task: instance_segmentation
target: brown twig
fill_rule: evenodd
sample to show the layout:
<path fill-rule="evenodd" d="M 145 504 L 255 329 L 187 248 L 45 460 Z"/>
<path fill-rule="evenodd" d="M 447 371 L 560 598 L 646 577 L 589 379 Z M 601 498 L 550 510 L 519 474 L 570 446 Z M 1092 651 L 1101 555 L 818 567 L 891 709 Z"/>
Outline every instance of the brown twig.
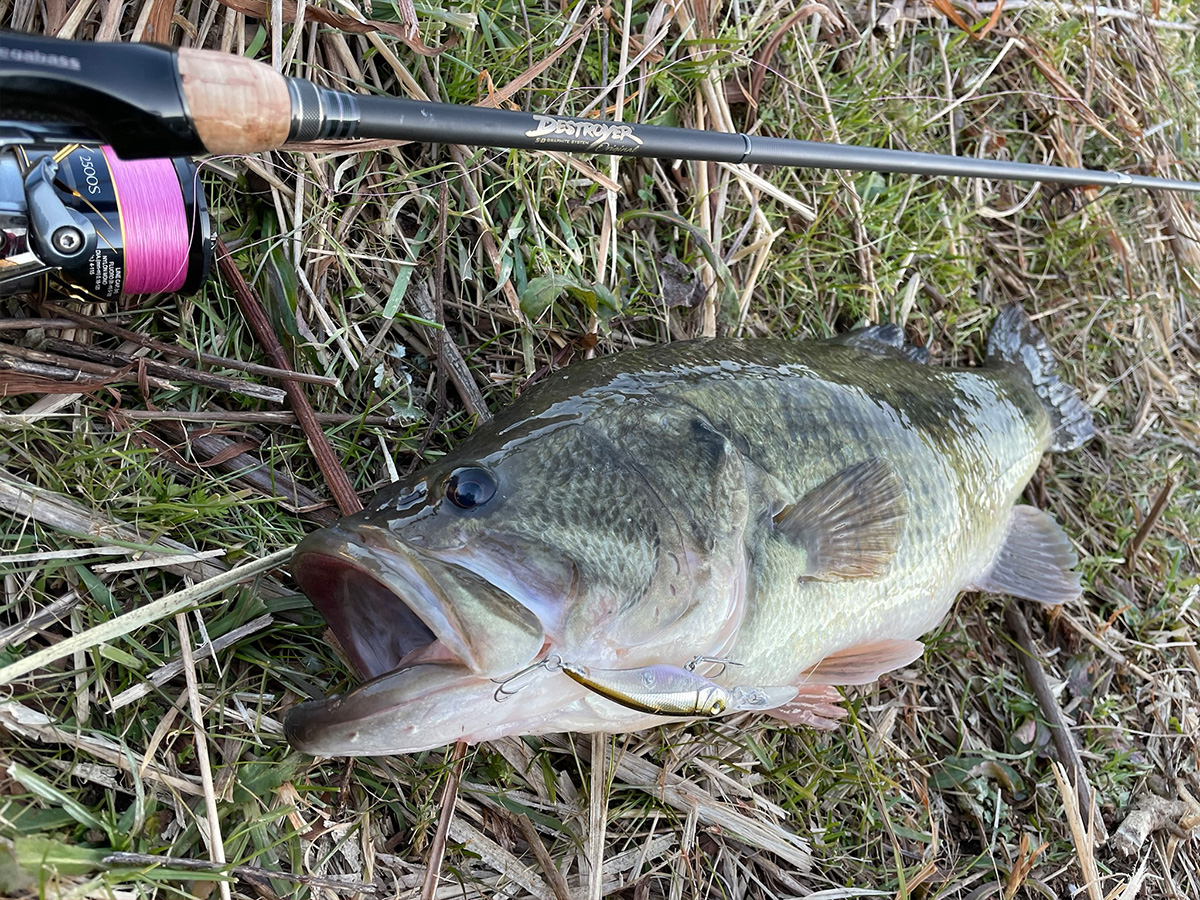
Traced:
<path fill-rule="evenodd" d="M 111 376 L 86 377 L 80 371 L 21 360 L 0 353 L 0 396 L 13 396 L 19 394 L 56 394 L 77 393 L 95 390 L 111 383 L 122 381 L 129 376 L 128 372 L 118 372 Z"/>
<path fill-rule="evenodd" d="M 454 385 L 465 407 L 482 423 L 491 420 L 491 414 L 463 356 L 455 342 L 445 335 L 440 342 L 435 339 L 430 340 L 431 345 L 444 362 L 447 374 Z M 437 314 L 428 283 L 424 281 L 415 281 L 410 286 L 407 296 L 421 317 L 434 321 Z"/>
<path fill-rule="evenodd" d="M 327 482 L 332 496 L 344 515 L 350 515 L 362 509 L 362 505 L 349 479 L 326 438 L 300 385 L 289 380 L 284 386 L 289 402 L 300 423 L 310 447 Z M 230 283 L 244 316 L 272 364 L 281 369 L 292 370 L 293 366 L 285 350 L 275 334 L 257 297 L 238 269 L 229 250 L 222 241 L 218 240 L 216 259 L 222 276 Z"/>
<path fill-rule="evenodd" d="M 79 359 L 107 366 L 123 366 L 143 369 L 150 376 L 147 380 L 151 386 L 161 389 L 171 389 L 173 385 L 158 379 L 166 379 L 196 384 L 216 390 L 252 397 L 270 402 L 279 403 L 285 399 L 285 393 L 279 388 L 201 371 L 193 368 L 142 357 L 135 357 L 122 353 L 76 342 L 50 338 L 42 344 L 48 350 L 69 358 Z"/>
<path fill-rule="evenodd" d="M 597 8 L 581 23 L 576 26 L 570 35 L 557 44 L 554 50 L 544 56 L 520 75 L 500 88 L 490 91 L 487 97 L 475 105 L 483 107 L 502 108 L 518 92 L 532 83 L 562 55 L 589 32 L 601 14 L 601 9 Z"/>
<path fill-rule="evenodd" d="M 143 420 L 156 421 L 160 420 L 202 423 L 221 423 L 275 425 L 293 425 L 299 423 L 296 414 L 290 411 L 253 411 L 247 412 L 223 411 L 151 410 L 121 410 L 121 415 L 130 420 Z M 352 423 L 373 426 L 387 426 L 396 424 L 396 420 L 391 416 L 329 413 L 314 413 L 315 420 L 322 425 L 336 425 Z"/>
<path fill-rule="evenodd" d="M 96 317 L 88 316 L 45 300 L 40 306 L 46 311 L 62 317 L 62 320 L 15 320 L 48 323 L 31 327 L 70 327 L 76 324 L 87 329 L 111 335 L 172 357 L 191 359 L 203 364 L 242 371 L 247 373 L 284 381 L 296 381 L 338 387 L 338 379 L 327 376 L 297 372 L 229 358 L 157 340 Z M 0 329 L 6 326 L 0 323 Z"/>
<path fill-rule="evenodd" d="M 14 331 L 38 329 L 68 329 L 74 327 L 75 323 L 67 319 L 37 318 L 14 318 L 12 319 L 0 319 L 0 331 L 10 330 Z"/>
<path fill-rule="evenodd" d="M 759 99 L 766 75 L 771 69 L 771 62 L 790 29 L 803 20 L 814 15 L 819 15 L 826 21 L 832 20 L 836 23 L 838 19 L 835 13 L 828 7 L 821 3 L 807 3 L 793 12 L 775 29 L 769 41 L 756 56 L 753 62 L 753 71 L 748 91 L 742 91 L 743 97 L 733 96 L 729 98 L 731 102 L 747 102 L 757 109 Z"/>
<path fill-rule="evenodd" d="M 452 751 L 450 772 L 441 797 L 441 811 L 435 835 L 431 843 L 426 871 L 420 894 L 420 900 L 435 900 L 451 821 L 453 819 L 458 790 L 468 745 L 462 741 L 457 741 Z"/>
<path fill-rule="evenodd" d="M 1005 624 L 1021 651 L 1019 658 L 1027 680 L 1034 692 L 1047 721 L 1055 748 L 1075 787 L 1081 812 L 1091 819 L 1090 828 L 1097 844 L 1103 844 L 1107 839 L 1107 833 L 1090 789 L 1084 766 L 1068 722 L 1053 693 L 1041 664 L 1039 655 L 1023 613 L 1015 603 L 1010 603 L 1005 610 Z"/>
<path fill-rule="evenodd" d="M 1126 562 L 1127 569 L 1132 570 L 1134 566 L 1138 555 L 1149 535 L 1159 520 L 1175 488 L 1175 478 L 1168 476 L 1145 519 L 1139 527 L 1130 544 Z"/>
<path fill-rule="evenodd" d="M 111 365 L 95 360 L 83 360 L 57 353 L 0 343 L 0 352 L 9 357 L 47 368 L 32 374 L 43 374 L 47 377 L 57 377 L 51 372 L 72 373 L 76 379 L 84 374 L 101 376 L 112 379 L 124 377 L 136 380 L 136 375 L 130 371 L 131 367 L 128 361 Z M 150 386 L 160 389 L 173 389 L 169 382 L 152 376 L 146 380 Z"/>
<path fill-rule="evenodd" d="M 519 827 L 526 842 L 534 854 L 554 893 L 557 900 L 572 900 L 572 893 L 564 877 L 555 864 L 547 849 L 527 815 L 518 814 L 513 817 Z"/>

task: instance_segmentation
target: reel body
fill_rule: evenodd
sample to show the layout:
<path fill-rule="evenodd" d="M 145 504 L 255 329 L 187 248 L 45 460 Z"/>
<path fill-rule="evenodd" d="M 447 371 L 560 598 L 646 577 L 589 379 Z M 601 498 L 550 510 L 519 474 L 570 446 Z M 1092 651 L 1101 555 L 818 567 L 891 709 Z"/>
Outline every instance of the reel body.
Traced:
<path fill-rule="evenodd" d="M 83 130 L 70 124 L 0 121 L 0 295 L 44 291 L 55 280 L 102 300 L 112 300 L 124 295 L 198 289 L 206 277 L 211 263 L 213 240 L 207 208 L 194 163 L 185 158 L 122 161 Z"/>

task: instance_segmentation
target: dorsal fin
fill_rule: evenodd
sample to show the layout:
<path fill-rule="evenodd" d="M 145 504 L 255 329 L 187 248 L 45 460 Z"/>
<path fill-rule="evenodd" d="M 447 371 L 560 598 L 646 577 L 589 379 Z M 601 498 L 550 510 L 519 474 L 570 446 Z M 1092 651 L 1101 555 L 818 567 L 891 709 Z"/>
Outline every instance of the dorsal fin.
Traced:
<path fill-rule="evenodd" d="M 929 363 L 929 353 L 927 349 L 906 343 L 904 330 L 900 325 L 893 323 L 882 323 L 861 328 L 827 339 L 828 343 L 851 347 L 867 352 L 898 358 L 921 364 Z"/>
<path fill-rule="evenodd" d="M 1019 305 L 1011 304 L 1003 309 L 994 322 L 988 339 L 987 354 L 989 361 L 1002 361 L 1023 371 L 1041 400 L 1050 418 L 1053 431 L 1051 449 L 1057 451 L 1071 450 L 1080 446 L 1094 435 L 1094 427 L 1089 410 L 1073 388 L 1058 378 L 1056 361 L 1046 339 Z"/>
<path fill-rule="evenodd" d="M 904 485 L 894 465 L 884 459 L 875 457 L 844 468 L 795 503 L 783 509 L 774 517 L 778 533 L 804 548 L 807 555 L 807 568 L 802 577 L 817 580 L 834 580 L 876 576 L 883 573 L 894 556 L 908 513 L 908 504 Z"/>

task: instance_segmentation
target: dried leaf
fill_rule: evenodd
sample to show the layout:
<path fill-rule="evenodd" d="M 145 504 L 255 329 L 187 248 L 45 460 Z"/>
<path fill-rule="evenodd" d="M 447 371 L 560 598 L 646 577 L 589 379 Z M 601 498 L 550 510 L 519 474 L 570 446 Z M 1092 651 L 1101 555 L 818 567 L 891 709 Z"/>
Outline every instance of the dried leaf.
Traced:
<path fill-rule="evenodd" d="M 417 34 L 410 34 L 410 28 L 404 24 L 380 22 L 376 20 L 360 19 L 308 4 L 304 12 L 304 21 L 317 23 L 351 34 L 364 34 L 372 32 L 380 32 L 391 36 L 405 43 L 411 50 L 425 56 L 435 56 L 454 46 L 457 41 L 457 35 L 453 33 L 444 44 L 434 48 L 427 46 Z M 265 0 L 218 0 L 222 5 L 253 18 L 265 20 L 270 19 L 270 3 Z M 294 0 L 283 0 L 282 13 L 284 20 L 290 22 L 296 20 L 297 6 Z"/>

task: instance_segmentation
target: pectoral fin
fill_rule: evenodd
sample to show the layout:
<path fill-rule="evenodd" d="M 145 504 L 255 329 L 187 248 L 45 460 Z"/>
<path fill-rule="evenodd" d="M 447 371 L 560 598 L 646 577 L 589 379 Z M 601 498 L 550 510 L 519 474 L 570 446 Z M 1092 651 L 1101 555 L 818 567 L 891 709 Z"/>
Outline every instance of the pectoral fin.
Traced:
<path fill-rule="evenodd" d="M 978 590 L 1011 595 L 1048 604 L 1057 604 L 1077 598 L 1082 593 L 1078 574 L 1073 571 L 1077 558 L 1070 541 L 1052 516 L 1032 506 L 1016 506 L 1011 511 L 1006 538 L 990 570 L 974 582 L 973 587 Z"/>
<path fill-rule="evenodd" d="M 876 576 L 883 573 L 894 556 L 909 509 L 904 484 L 894 466 L 887 460 L 876 457 L 843 469 L 794 504 L 784 508 L 774 517 L 778 533 L 803 547 L 807 555 L 807 569 L 802 577 L 822 581 Z"/>

